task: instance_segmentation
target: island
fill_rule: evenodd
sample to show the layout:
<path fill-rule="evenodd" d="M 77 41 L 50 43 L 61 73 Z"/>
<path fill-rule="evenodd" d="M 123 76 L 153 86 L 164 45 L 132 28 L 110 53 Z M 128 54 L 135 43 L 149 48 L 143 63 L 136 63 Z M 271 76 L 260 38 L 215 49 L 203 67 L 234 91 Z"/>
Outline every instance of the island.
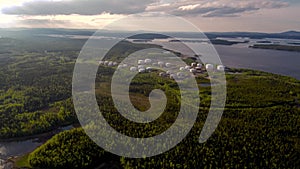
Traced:
<path fill-rule="evenodd" d="M 276 50 L 291 51 L 300 52 L 300 46 L 292 45 L 286 45 L 270 44 L 256 44 L 249 46 L 250 48 L 259 49 L 269 49 Z"/>

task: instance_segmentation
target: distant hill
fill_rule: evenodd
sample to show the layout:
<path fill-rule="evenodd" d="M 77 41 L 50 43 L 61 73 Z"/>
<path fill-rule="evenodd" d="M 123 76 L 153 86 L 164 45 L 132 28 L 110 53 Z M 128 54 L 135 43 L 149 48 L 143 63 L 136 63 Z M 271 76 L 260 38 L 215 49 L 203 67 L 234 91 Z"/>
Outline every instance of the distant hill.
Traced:
<path fill-rule="evenodd" d="M 94 34 L 95 30 L 86 30 L 68 29 L 60 29 L 42 28 L 35 28 L 31 29 L 23 28 L 18 28 L 10 29 L 4 28 L 6 29 L 0 29 L 0 36 L 7 37 L 22 37 L 31 36 L 50 35 L 81 35 L 90 36 Z"/>
<path fill-rule="evenodd" d="M 280 33 L 281 35 L 290 36 L 300 36 L 300 32 L 296 31 L 288 31 L 286 32 Z"/>
<path fill-rule="evenodd" d="M 57 35 L 78 35 L 91 36 L 97 31 L 90 29 L 62 29 L 40 28 L 29 29 L 21 28 L 16 28 L 12 29 L 0 29 L 0 36 L 6 37 L 27 36 L 33 36 L 54 34 Z M 173 32 L 169 33 L 159 32 L 156 34 L 152 33 L 148 33 L 145 31 L 132 32 L 126 31 L 117 31 L 101 30 L 97 33 L 104 36 L 121 37 L 126 37 L 131 36 L 130 39 L 143 39 L 147 40 L 156 39 L 164 39 L 170 36 L 179 38 L 204 38 L 203 33 L 191 32 Z M 300 39 L 300 32 L 298 31 L 291 30 L 286 32 L 276 33 L 272 33 L 250 32 L 208 32 L 204 34 L 210 39 L 214 39 L 218 37 L 226 37 L 230 38 L 243 37 L 247 37 L 255 39 L 271 38 L 292 39 Z"/>
<path fill-rule="evenodd" d="M 233 37 L 231 38 L 240 37 L 247 37 L 255 39 L 269 38 L 273 38 L 290 39 L 300 39 L 300 32 L 294 31 L 286 31 L 288 32 L 276 33 L 268 33 L 250 32 L 227 32 L 221 33 L 223 32 L 217 33 L 206 33 L 206 34 L 209 38 L 224 37 Z"/>
<path fill-rule="evenodd" d="M 129 37 L 129 39 L 145 39 L 149 40 L 156 39 L 166 39 L 170 37 L 162 34 L 146 33 L 141 33 L 143 34 L 132 35 L 134 36 Z"/>

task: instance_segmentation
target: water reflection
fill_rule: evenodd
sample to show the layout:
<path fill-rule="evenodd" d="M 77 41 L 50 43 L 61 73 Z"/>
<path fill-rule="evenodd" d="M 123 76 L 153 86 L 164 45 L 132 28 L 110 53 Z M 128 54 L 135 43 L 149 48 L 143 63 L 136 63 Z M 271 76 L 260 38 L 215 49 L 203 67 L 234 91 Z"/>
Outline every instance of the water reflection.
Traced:
<path fill-rule="evenodd" d="M 7 169 L 11 168 L 11 163 L 7 163 L 7 159 L 10 157 L 20 156 L 31 152 L 39 146 L 41 145 L 55 134 L 60 132 L 62 131 L 69 130 L 75 127 L 72 126 L 74 125 L 69 125 L 71 126 L 68 126 L 58 129 L 57 130 L 45 135 L 45 136 L 38 138 L 25 140 L 23 141 L 14 141 L 0 142 L 0 169 Z"/>

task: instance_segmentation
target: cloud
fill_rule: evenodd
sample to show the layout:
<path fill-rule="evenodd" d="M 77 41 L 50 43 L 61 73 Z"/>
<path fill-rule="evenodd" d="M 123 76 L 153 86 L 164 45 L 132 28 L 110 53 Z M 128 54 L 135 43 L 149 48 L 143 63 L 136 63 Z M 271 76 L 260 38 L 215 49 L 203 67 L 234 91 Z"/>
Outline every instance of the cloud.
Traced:
<path fill-rule="evenodd" d="M 256 11 L 263 9 L 283 8 L 288 6 L 287 2 L 276 0 L 204 0 L 87 0 L 64 0 L 57 1 L 41 0 L 33 1 L 25 3 L 21 6 L 14 6 L 9 8 L 5 8 L 1 11 L 5 14 L 18 15 L 68 15 L 72 14 L 87 15 L 95 15 L 103 13 L 118 14 L 132 14 L 144 12 L 163 12 L 179 16 L 192 16 L 215 17 L 227 17 L 238 16 L 244 13 Z"/>
<path fill-rule="evenodd" d="M 67 25 L 72 25 L 72 27 L 74 23 L 72 21 L 68 20 L 64 20 L 46 19 L 20 19 L 22 20 L 18 20 L 14 23 L 21 27 L 36 27 L 43 28 L 41 27 L 48 28 L 56 28 L 65 27 Z"/>
<path fill-rule="evenodd" d="M 106 13 L 99 15 L 79 15 L 75 14 L 71 15 L 57 15 L 53 16 L 49 15 L 42 16 L 44 15 L 23 15 L 21 16 L 9 15 L 12 17 L 14 16 L 14 25 L 20 27 L 24 27 L 55 28 L 73 28 L 78 29 L 85 28 L 96 29 L 100 29 L 106 25 L 115 21 L 123 17 L 123 15 L 113 15 Z"/>
<path fill-rule="evenodd" d="M 95 15 L 103 13 L 122 14 L 131 14 L 136 13 L 143 12 L 148 5 L 156 1 L 157 0 L 142 0 L 144 1 L 136 0 L 78 0 L 56 1 L 42 0 L 33 1 L 27 2 L 20 6 L 14 6 L 7 8 L 2 9 L 2 13 L 6 14 L 17 15 L 68 15 L 72 14 L 89 15 Z"/>
<path fill-rule="evenodd" d="M 282 8 L 288 6 L 288 3 L 274 0 L 235 0 L 196 0 L 198 1 L 192 0 L 180 0 L 173 3 L 165 3 L 167 4 L 160 3 L 152 4 L 148 6 L 146 10 L 151 11 L 166 11 L 171 14 L 175 15 L 184 16 L 194 16 L 194 15 L 206 17 L 227 17 L 238 16 L 246 12 L 256 11 L 262 9 Z"/>

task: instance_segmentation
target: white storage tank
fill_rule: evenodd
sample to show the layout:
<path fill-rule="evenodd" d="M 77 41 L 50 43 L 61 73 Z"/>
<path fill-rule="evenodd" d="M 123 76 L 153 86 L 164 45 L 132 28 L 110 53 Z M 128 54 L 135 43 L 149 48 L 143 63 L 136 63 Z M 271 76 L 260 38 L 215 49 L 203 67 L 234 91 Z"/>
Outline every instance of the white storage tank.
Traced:
<path fill-rule="evenodd" d="M 166 73 L 165 72 L 161 72 L 160 71 L 159 76 L 164 77 L 166 76 Z"/>
<path fill-rule="evenodd" d="M 145 71 L 145 69 L 143 68 L 141 68 L 137 71 L 140 73 L 144 73 Z"/>
<path fill-rule="evenodd" d="M 108 64 L 109 67 L 113 66 L 113 62 L 111 60 Z"/>
<path fill-rule="evenodd" d="M 104 63 L 104 61 L 99 61 L 99 65 L 103 65 Z"/>
<path fill-rule="evenodd" d="M 218 65 L 217 68 L 218 71 L 224 71 L 225 70 L 225 66 L 221 65 Z"/>
<path fill-rule="evenodd" d="M 150 59 L 145 59 L 144 63 L 147 64 L 151 64 L 152 62 L 152 60 Z"/>
<path fill-rule="evenodd" d="M 150 72 L 154 69 L 151 67 L 147 67 L 146 70 L 148 72 Z"/>
<path fill-rule="evenodd" d="M 191 69 L 191 66 L 185 66 L 186 71 L 187 70 Z"/>
<path fill-rule="evenodd" d="M 162 67 L 164 66 L 164 62 L 159 61 L 158 64 L 161 68 Z"/>
<path fill-rule="evenodd" d="M 145 63 L 144 60 L 138 60 L 138 64 L 141 65 Z"/>
<path fill-rule="evenodd" d="M 138 69 L 140 69 L 144 68 L 144 65 L 138 65 Z"/>
<path fill-rule="evenodd" d="M 201 67 L 202 69 L 202 65 L 203 64 L 199 63 L 198 62 L 197 67 Z"/>
<path fill-rule="evenodd" d="M 116 66 L 118 63 L 117 62 L 113 62 L 113 66 Z"/>
<path fill-rule="evenodd" d="M 155 62 L 151 64 L 154 66 L 158 66 L 158 64 L 159 63 Z"/>
<path fill-rule="evenodd" d="M 196 73 L 196 69 L 193 68 L 189 70 L 191 73 Z"/>
<path fill-rule="evenodd" d="M 179 69 L 180 71 L 184 71 L 185 69 L 185 67 L 180 67 Z"/>
<path fill-rule="evenodd" d="M 196 67 L 197 65 L 197 63 L 193 62 L 192 64 L 191 62 L 191 67 Z"/>
<path fill-rule="evenodd" d="M 203 68 L 201 67 L 195 67 L 196 70 L 201 70 Z"/>
<path fill-rule="evenodd" d="M 214 65 L 212 64 L 206 64 L 206 70 L 209 71 L 213 71 L 214 69 Z"/>
<path fill-rule="evenodd" d="M 107 65 L 109 62 L 110 61 L 104 61 L 104 65 Z"/>
<path fill-rule="evenodd" d="M 170 78 L 172 79 L 176 79 L 177 78 L 176 74 L 170 74 Z"/>
<path fill-rule="evenodd" d="M 185 76 L 186 75 L 182 72 L 178 72 L 177 75 L 180 79 L 181 78 Z"/>
<path fill-rule="evenodd" d="M 166 63 L 165 66 L 167 67 L 171 67 L 173 65 L 170 63 Z"/>
<path fill-rule="evenodd" d="M 130 67 L 130 71 L 135 72 L 133 71 L 137 71 L 137 68 L 135 67 Z"/>

